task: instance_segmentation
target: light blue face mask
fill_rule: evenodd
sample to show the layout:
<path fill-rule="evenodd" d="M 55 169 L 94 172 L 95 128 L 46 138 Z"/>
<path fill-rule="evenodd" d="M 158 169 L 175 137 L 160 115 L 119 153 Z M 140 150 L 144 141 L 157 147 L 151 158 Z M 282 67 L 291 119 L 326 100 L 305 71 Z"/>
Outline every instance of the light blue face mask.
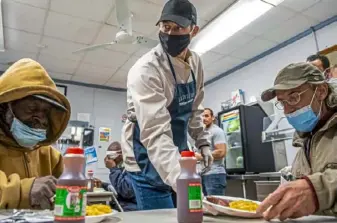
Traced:
<path fill-rule="evenodd" d="M 19 145 L 26 148 L 32 148 L 38 144 L 40 142 L 46 140 L 47 131 L 43 129 L 30 128 L 30 127 L 26 125 L 16 118 L 13 113 L 13 119 L 10 130 L 14 138 Z"/>
<path fill-rule="evenodd" d="M 316 126 L 319 120 L 322 105 L 322 101 L 321 104 L 319 113 L 317 116 L 315 113 L 312 109 L 311 105 L 313 101 L 313 99 L 316 93 L 317 87 L 313 96 L 310 104 L 292 113 L 286 115 L 286 117 L 290 125 L 292 125 L 297 131 L 302 132 L 311 132 Z"/>

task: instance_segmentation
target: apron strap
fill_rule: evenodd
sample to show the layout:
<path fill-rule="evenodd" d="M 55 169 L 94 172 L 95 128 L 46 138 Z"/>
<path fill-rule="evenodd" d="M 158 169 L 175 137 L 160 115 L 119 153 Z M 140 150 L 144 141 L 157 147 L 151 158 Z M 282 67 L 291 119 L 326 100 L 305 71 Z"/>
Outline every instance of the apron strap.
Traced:
<path fill-rule="evenodd" d="M 167 58 L 169 63 L 170 69 L 173 75 L 174 79 L 177 85 L 177 83 L 176 74 L 172 63 L 167 53 L 166 54 Z"/>

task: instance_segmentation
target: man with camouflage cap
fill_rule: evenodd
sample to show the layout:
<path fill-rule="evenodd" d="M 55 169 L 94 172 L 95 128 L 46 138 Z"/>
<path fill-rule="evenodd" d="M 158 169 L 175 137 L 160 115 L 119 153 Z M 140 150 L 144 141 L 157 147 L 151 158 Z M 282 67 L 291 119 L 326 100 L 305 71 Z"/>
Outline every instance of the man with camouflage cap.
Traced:
<path fill-rule="evenodd" d="M 292 173 L 297 180 L 284 184 L 266 198 L 259 207 L 258 212 L 263 213 L 266 220 L 277 217 L 281 220 L 288 218 L 296 218 L 312 214 L 337 215 L 337 203 L 336 201 L 337 191 L 337 103 L 336 96 L 330 85 L 326 83 L 322 72 L 309 63 L 297 63 L 288 65 L 279 72 L 275 80 L 273 87 L 263 92 L 261 97 L 263 101 L 268 101 L 276 97 L 276 107 L 284 111 L 288 121 L 296 130 L 296 133 L 293 140 L 293 145 L 297 147 L 301 147 L 296 156 L 292 168 Z"/>

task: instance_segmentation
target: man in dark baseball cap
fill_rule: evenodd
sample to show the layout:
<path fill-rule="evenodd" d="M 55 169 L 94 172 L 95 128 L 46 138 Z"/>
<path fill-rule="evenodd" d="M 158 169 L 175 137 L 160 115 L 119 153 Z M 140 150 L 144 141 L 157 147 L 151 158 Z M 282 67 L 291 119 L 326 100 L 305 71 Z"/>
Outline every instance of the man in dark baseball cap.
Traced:
<path fill-rule="evenodd" d="M 276 107 L 283 111 L 289 123 L 295 128 L 296 132 L 293 139 L 293 145 L 300 148 L 296 156 L 292 166 L 292 174 L 297 180 L 288 183 L 280 187 L 273 193 L 264 200 L 258 209 L 258 213 L 263 213 L 266 220 L 277 217 L 283 220 L 290 218 L 296 218 L 313 214 L 334 215 L 337 211 L 337 164 L 337 150 L 336 146 L 337 138 L 337 114 L 336 110 L 337 104 L 336 95 L 333 89 L 325 80 L 323 73 L 316 67 L 309 63 L 295 63 L 287 66 L 278 73 L 273 87 L 263 92 L 262 97 L 262 101 L 268 101 L 276 97 Z"/>
<path fill-rule="evenodd" d="M 199 29 L 197 25 L 197 12 L 195 7 L 190 1 L 186 0 L 170 0 L 166 2 L 164 7 L 160 18 L 157 23 L 160 28 L 159 37 L 161 44 L 166 52 L 173 57 L 177 57 L 178 56 L 185 60 L 186 57 L 187 48 L 190 43 L 192 38 L 198 33 Z"/>
<path fill-rule="evenodd" d="M 202 164 L 206 170 L 211 166 L 213 159 L 210 146 L 210 133 L 205 130 L 201 117 L 203 110 L 202 104 L 204 97 L 204 74 L 201 60 L 199 55 L 188 48 L 192 38 L 196 36 L 199 30 L 196 10 L 192 3 L 187 0 L 168 0 L 163 8 L 161 17 L 158 21 L 160 44 L 144 55 L 133 65 L 128 74 L 127 85 L 128 103 L 128 118 L 123 129 L 122 138 L 123 159 L 126 169 L 129 173 L 136 196 L 138 210 L 166 209 L 173 208 L 176 203 L 172 191 L 177 191 L 177 180 L 180 174 L 180 167 L 179 160 L 181 152 L 188 150 L 187 139 L 188 134 L 194 139 L 196 148 L 200 149 L 202 157 Z"/>
<path fill-rule="evenodd" d="M 157 25 L 161 22 L 166 21 L 170 21 L 175 23 L 182 27 L 186 28 L 187 27 L 191 25 L 196 25 L 197 23 L 197 13 L 196 9 L 192 3 L 187 0 L 169 0 L 165 5 L 162 11 L 161 17 L 157 23 Z"/>

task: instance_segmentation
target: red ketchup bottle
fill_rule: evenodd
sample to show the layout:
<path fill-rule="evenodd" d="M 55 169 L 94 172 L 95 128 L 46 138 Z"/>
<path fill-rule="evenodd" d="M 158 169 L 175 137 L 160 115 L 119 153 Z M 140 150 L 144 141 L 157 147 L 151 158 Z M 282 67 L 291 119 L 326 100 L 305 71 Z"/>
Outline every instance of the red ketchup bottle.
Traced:
<path fill-rule="evenodd" d="M 183 151 L 181 154 L 180 164 L 181 168 L 181 173 L 177 180 L 177 214 L 179 223 L 202 223 L 203 219 L 202 198 L 202 194 L 201 177 L 197 173 L 196 168 L 197 160 L 195 156 L 194 152 L 188 151 Z"/>
<path fill-rule="evenodd" d="M 87 180 L 83 173 L 83 168 L 85 164 L 85 159 L 83 149 L 79 148 L 68 148 L 66 153 L 63 158 L 64 164 L 64 170 L 57 183 L 56 189 L 55 208 L 54 212 L 55 218 L 55 223 L 63 223 L 67 222 L 72 223 L 85 223 L 86 207 L 86 202 Z"/>

